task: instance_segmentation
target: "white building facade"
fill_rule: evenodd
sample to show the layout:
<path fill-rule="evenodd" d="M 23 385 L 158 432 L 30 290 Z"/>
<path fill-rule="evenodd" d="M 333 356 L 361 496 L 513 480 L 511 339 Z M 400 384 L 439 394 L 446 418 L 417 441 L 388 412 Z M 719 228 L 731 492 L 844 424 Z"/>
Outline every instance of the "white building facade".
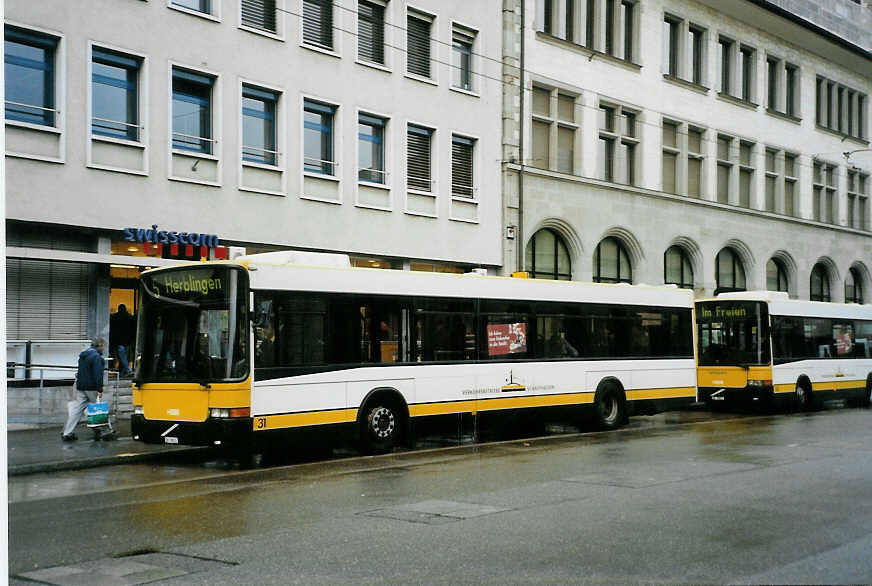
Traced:
<path fill-rule="evenodd" d="M 502 8 L 499 3 L 450 0 L 108 0 L 7 1 L 5 30 L 8 284 L 7 319 L 10 360 L 24 361 L 25 342 L 42 341 L 43 354 L 27 356 L 34 363 L 79 351 L 82 339 L 108 334 L 109 315 L 122 303 L 136 309 L 135 278 L 141 268 L 182 260 L 226 257 L 233 246 L 253 251 L 288 249 L 348 253 L 356 265 L 412 270 L 460 271 L 502 265 L 500 167 Z"/>
<path fill-rule="evenodd" d="M 787 291 L 792 298 L 869 303 L 872 298 L 872 239 L 869 196 L 872 185 L 870 98 L 872 91 L 872 8 L 865 1 L 839 0 L 814 6 L 802 1 L 525 0 L 522 28 L 521 1 L 504 1 L 513 40 L 504 45 L 507 75 L 503 140 L 505 225 L 503 271 L 526 270 L 536 277 L 656 284 L 675 283 L 704 296 L 728 290 L 767 289 Z M 523 96 L 516 90 L 523 76 Z"/>

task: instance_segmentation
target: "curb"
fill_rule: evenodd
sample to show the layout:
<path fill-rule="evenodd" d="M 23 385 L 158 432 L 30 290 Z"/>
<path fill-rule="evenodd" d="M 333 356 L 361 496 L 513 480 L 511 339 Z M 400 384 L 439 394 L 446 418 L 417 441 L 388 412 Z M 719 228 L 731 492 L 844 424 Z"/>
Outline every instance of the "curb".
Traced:
<path fill-rule="evenodd" d="M 153 460 L 172 454 L 182 454 L 195 453 L 211 449 L 207 447 L 187 446 L 146 452 L 118 454 L 114 455 L 93 457 L 85 459 L 69 460 L 61 460 L 9 466 L 7 470 L 8 477 L 28 475 L 45 472 L 52 472 L 87 469 L 92 468 Z M 128 440 L 132 442 L 132 438 L 118 438 L 119 441 Z"/>

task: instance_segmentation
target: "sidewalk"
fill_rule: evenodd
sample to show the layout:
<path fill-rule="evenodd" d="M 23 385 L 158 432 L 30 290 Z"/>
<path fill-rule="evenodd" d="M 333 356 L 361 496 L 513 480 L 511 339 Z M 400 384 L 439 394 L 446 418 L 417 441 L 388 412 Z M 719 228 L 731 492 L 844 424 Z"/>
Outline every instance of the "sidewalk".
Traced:
<path fill-rule="evenodd" d="M 193 453 L 207 448 L 184 446 L 171 446 L 147 444 L 131 439 L 130 420 L 120 420 L 113 423 L 117 436 L 117 440 L 94 442 L 92 431 L 83 424 L 79 425 L 76 431 L 79 440 L 74 442 L 62 442 L 61 437 L 62 425 L 39 426 L 16 424 L 9 424 L 7 438 L 8 476 L 88 468 L 157 459 L 168 454 Z"/>

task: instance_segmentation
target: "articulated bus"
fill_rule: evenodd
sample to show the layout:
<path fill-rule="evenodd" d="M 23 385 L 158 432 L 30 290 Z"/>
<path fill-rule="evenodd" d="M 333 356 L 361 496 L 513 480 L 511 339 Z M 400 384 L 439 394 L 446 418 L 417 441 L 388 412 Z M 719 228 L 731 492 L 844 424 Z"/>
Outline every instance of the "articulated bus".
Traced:
<path fill-rule="evenodd" d="M 442 415 L 518 412 L 541 414 L 538 409 L 575 407 L 607 429 L 619 427 L 631 412 L 653 412 L 696 400 L 692 292 L 670 286 L 653 287 L 354 268 L 345 255 L 283 252 L 252 255 L 231 261 L 198 263 L 150 270 L 142 274 L 134 386 L 133 436 L 144 442 L 232 446 L 283 446 L 279 433 L 302 429 L 350 431 L 365 453 L 383 453 L 408 440 L 415 422 Z"/>
<path fill-rule="evenodd" d="M 698 351 L 698 391 L 700 400 L 712 404 L 730 401 L 791 404 L 799 409 L 807 409 L 830 398 L 857 399 L 868 404 L 872 390 L 872 306 L 866 305 L 790 300 L 787 293 L 761 292 L 722 293 L 713 299 L 696 301 Z"/>

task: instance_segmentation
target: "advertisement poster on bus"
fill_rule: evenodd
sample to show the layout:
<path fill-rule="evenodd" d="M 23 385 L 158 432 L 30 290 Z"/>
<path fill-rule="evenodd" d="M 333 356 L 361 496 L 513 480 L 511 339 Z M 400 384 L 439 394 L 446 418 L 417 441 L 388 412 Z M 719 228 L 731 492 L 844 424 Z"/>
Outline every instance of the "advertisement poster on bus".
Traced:
<path fill-rule="evenodd" d="M 488 346 L 488 352 L 489 356 L 495 356 L 518 353 L 524 353 L 527 351 L 526 332 L 526 323 L 513 323 L 509 324 L 490 324 L 487 326 Z"/>
<path fill-rule="evenodd" d="M 853 329 L 851 325 L 833 325 L 833 336 L 835 343 L 837 355 L 846 355 L 852 353 L 853 349 L 852 334 Z"/>

